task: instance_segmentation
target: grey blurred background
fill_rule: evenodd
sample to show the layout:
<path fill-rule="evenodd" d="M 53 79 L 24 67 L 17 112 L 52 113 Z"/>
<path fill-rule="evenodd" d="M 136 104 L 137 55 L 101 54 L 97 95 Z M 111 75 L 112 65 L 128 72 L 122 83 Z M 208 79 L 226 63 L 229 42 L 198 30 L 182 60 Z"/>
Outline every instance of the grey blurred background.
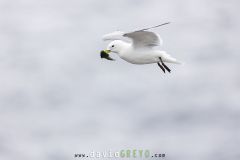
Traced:
<path fill-rule="evenodd" d="M 166 153 L 166 160 L 184 160 L 188 159 L 201 160 L 223 160 L 227 159 L 240 160 L 240 80 L 239 45 L 240 25 L 239 18 L 240 2 L 236 0 L 128 0 L 117 1 L 107 0 L 102 1 L 98 0 L 0 0 L 0 148 L 0 160 L 7 160 L 65 160 L 74 159 L 72 154 L 92 151 L 116 150 L 125 149 L 147 149 L 160 153 Z M 142 66 L 129 64 L 114 56 L 118 61 L 112 62 L 100 59 L 99 51 L 106 48 L 107 43 L 101 40 L 102 35 L 117 30 L 129 31 L 162 23 L 172 21 L 170 25 L 155 29 L 163 38 L 164 44 L 161 49 L 166 51 L 178 59 L 185 62 L 185 66 L 177 65 L 168 65 L 172 70 L 172 74 L 163 74 L 156 64 Z"/>

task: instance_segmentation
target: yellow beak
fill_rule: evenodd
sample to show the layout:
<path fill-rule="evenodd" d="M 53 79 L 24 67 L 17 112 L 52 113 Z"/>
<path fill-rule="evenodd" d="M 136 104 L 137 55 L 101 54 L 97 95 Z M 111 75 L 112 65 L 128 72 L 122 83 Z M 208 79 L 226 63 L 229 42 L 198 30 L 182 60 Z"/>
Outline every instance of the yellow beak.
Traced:
<path fill-rule="evenodd" d="M 112 51 L 110 50 L 104 50 L 105 53 L 108 54 Z"/>

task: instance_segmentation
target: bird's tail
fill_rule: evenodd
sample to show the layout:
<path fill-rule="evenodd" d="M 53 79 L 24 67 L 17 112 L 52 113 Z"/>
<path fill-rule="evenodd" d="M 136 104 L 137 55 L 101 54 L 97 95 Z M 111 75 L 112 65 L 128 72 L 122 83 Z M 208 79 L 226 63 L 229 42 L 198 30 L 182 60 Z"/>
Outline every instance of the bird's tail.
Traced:
<path fill-rule="evenodd" d="M 163 62 L 164 61 L 168 63 L 179 64 L 183 65 L 184 63 L 180 61 L 179 61 L 175 58 L 171 57 L 169 54 L 165 53 L 163 58 Z"/>
<path fill-rule="evenodd" d="M 180 61 L 179 61 L 174 58 L 176 60 L 174 61 L 168 62 L 171 63 L 177 64 L 184 65 L 184 63 Z"/>

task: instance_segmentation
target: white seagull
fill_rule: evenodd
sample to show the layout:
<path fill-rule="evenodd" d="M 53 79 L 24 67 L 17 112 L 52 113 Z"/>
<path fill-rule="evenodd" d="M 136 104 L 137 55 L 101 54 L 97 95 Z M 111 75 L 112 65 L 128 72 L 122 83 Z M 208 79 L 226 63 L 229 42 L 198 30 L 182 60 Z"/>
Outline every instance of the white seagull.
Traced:
<path fill-rule="evenodd" d="M 169 24 L 169 22 L 167 23 L 161 24 L 156 26 L 126 33 L 121 31 L 115 31 L 115 32 L 104 35 L 103 38 L 104 41 L 111 40 L 106 50 L 101 51 L 101 58 L 105 58 L 109 60 L 113 60 L 109 55 L 110 52 L 116 53 L 119 57 L 128 62 L 134 64 L 146 64 L 157 63 L 164 73 L 165 73 L 165 69 L 169 72 L 171 71 L 166 65 L 164 62 L 169 63 L 180 64 L 182 63 L 172 57 L 164 51 L 161 51 L 153 47 L 159 46 L 163 43 L 159 35 L 156 33 L 147 30 L 154 28 L 164 25 Z"/>

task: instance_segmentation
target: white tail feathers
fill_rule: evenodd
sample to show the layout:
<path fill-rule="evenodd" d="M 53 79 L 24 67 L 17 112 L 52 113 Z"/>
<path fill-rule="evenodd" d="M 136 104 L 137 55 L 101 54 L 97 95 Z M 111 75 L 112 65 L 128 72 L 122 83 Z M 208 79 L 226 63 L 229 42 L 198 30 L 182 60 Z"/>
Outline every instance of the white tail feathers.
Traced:
<path fill-rule="evenodd" d="M 184 65 L 184 63 L 177 60 L 176 61 L 172 63 L 177 64 Z"/>
<path fill-rule="evenodd" d="M 183 64 L 183 63 L 174 58 L 169 55 L 167 56 L 169 57 L 165 57 L 163 58 L 165 62 L 169 63 L 178 64 Z"/>

